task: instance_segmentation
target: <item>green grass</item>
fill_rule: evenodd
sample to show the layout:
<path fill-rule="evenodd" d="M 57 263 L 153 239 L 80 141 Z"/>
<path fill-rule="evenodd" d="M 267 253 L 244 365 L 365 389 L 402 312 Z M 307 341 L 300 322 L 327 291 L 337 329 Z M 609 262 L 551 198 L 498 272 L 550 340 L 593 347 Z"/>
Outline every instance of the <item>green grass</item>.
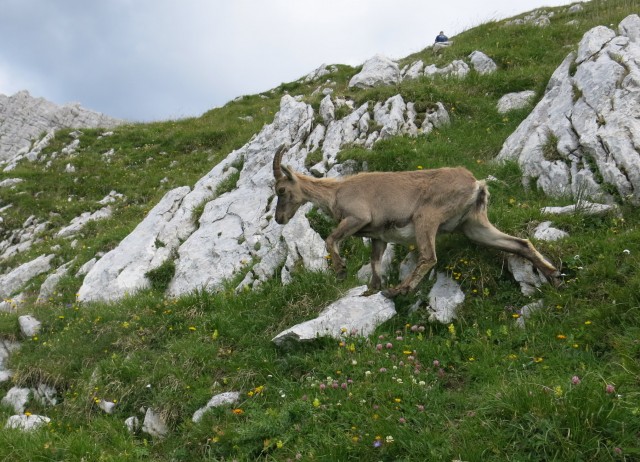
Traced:
<path fill-rule="evenodd" d="M 114 303 L 77 304 L 75 296 L 82 280 L 73 275 L 86 261 L 115 247 L 171 187 L 191 185 L 273 119 L 283 93 L 300 94 L 317 109 L 321 96 L 310 96 L 318 83 L 285 82 L 272 92 L 244 97 L 195 119 L 119 127 L 112 136 L 100 138 L 101 130 L 83 130 L 78 154 L 37 163 L 23 163 L 0 178 L 20 177 L 27 180 L 11 190 L 0 190 L 0 205 L 13 204 L 4 214 L 4 229 L 18 228 L 30 215 L 50 224 L 41 243 L 1 264 L 2 273 L 59 245 L 55 264 L 77 259 L 51 299 L 37 306 L 29 301 L 21 313 L 0 313 L 1 337 L 19 339 L 18 314 L 31 313 L 44 323 L 42 331 L 9 357 L 14 380 L 0 385 L 0 396 L 13 386 L 55 385 L 62 403 L 50 408 L 31 400 L 28 412 L 50 416 L 52 424 L 34 433 L 0 430 L 0 460 L 35 461 L 353 460 L 578 461 L 639 460 L 640 452 L 640 211 L 622 204 L 619 215 L 553 217 L 554 225 L 569 232 L 570 237 L 558 243 L 535 242 L 567 274 L 562 288 L 543 287 L 538 297 L 524 297 L 508 272 L 502 254 L 475 246 L 457 234 L 439 237 L 437 266 L 459 282 L 467 297 L 458 320 L 448 326 L 430 322 L 424 309 L 410 314 L 416 294 L 396 298 L 398 315 L 365 339 L 345 332 L 343 338 L 278 349 L 270 340 L 282 330 L 310 318 L 357 283 L 354 272 L 368 259 L 368 249 L 356 238 L 344 243 L 349 279 L 338 282 L 333 274 L 297 270 L 288 286 L 270 280 L 257 290 L 235 293 L 233 282 L 217 293 L 198 292 L 172 300 L 161 296 L 175 270 L 170 262 L 149 273 L 151 289 Z M 611 0 L 588 2 L 576 17 L 557 13 L 548 29 L 484 24 L 456 36 L 454 45 L 436 57 L 427 49 L 405 59 L 403 65 L 419 58 L 440 66 L 480 49 L 497 61 L 499 72 L 490 76 L 471 75 L 463 80 L 419 80 L 368 90 L 346 89 L 355 69 L 342 65 L 334 77 L 336 95 L 353 98 L 357 104 L 380 101 L 398 93 L 424 107 L 441 100 L 450 112 L 452 124 L 425 137 L 388 139 L 376 145 L 372 151 L 349 147 L 339 156 L 367 163 L 370 169 L 384 171 L 464 165 L 481 178 L 492 174 L 490 218 L 501 230 L 528 237 L 535 225 L 548 218 L 540 214 L 541 206 L 569 204 L 569 199 L 552 200 L 523 187 L 517 165 L 490 162 L 530 110 L 498 115 L 495 102 L 506 92 L 535 89 L 540 97 L 552 72 L 591 26 L 615 24 L 640 8 L 639 1 Z M 113 204 L 113 218 L 85 226 L 74 244 L 53 234 L 81 212 L 100 208 L 95 204 L 113 189 L 127 197 Z M 122 423 L 130 416 L 142 417 L 149 406 L 164 416 L 171 430 L 165 439 L 155 439 L 139 431 L 130 435 Z M 242 392 L 238 403 L 209 411 L 198 424 L 190 417 L 215 394 L 232 390 Z M 544 307 L 526 321 L 526 330 L 517 326 L 520 307 L 542 297 Z M 327 234 L 333 223 L 313 210 L 308 217 L 322 236 Z M 73 140 L 69 132 L 59 132 L 46 153 L 50 156 Z M 117 402 L 113 415 L 104 414 L 97 405 L 102 400 Z M 233 175 L 214 194 L 224 194 L 237 180 Z M 14 412 L 0 405 L 0 425 Z M 26 289 L 34 299 L 43 276 Z M 103 161 L 102 154 L 114 147 L 110 164 Z M 432 283 L 424 281 L 418 291 L 426 294 Z M 76 173 L 63 173 L 67 163 L 75 165 Z M 566 21 L 578 18 L 578 27 L 566 27 Z"/>

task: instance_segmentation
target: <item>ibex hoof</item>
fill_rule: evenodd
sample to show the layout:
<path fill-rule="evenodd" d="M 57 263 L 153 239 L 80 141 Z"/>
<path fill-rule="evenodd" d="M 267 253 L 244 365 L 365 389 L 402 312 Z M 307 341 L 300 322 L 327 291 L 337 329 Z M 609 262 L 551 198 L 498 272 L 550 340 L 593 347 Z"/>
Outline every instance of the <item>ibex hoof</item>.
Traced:
<path fill-rule="evenodd" d="M 383 296 L 384 296 L 391 299 L 395 297 L 401 292 L 394 288 L 389 288 L 387 289 L 386 289 L 381 292 Z"/>
<path fill-rule="evenodd" d="M 376 294 L 380 292 L 380 289 L 370 288 L 366 290 L 361 296 L 366 297 L 368 297 Z"/>

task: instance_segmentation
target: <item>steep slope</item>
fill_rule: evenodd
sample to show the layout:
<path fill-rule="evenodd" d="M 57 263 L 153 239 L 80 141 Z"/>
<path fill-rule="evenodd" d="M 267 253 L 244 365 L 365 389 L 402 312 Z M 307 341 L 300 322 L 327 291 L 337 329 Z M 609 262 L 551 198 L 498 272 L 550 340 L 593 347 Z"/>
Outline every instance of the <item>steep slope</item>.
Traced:
<path fill-rule="evenodd" d="M 618 24 L 640 8 L 639 1 L 611 0 L 583 3 L 583 7 L 536 11 L 511 21 L 485 24 L 454 38 L 454 45 L 434 54 L 431 47 L 390 66 L 400 82 L 361 89 L 348 86 L 359 70 L 337 65 L 317 80 L 304 78 L 264 93 L 240 98 L 197 119 L 118 127 L 107 137 L 104 130 L 60 131 L 35 162 L 18 162 L 12 172 L 0 172 L 1 232 L 21 249 L 0 261 L 11 290 L 0 312 L 0 423 L 0 458 L 11 460 L 585 460 L 633 460 L 639 454 L 640 300 L 640 214 L 636 206 L 617 196 L 614 212 L 590 215 L 569 196 L 549 197 L 536 187 L 524 190 L 517 162 L 493 162 L 499 150 L 541 100 L 554 71 L 592 28 L 604 25 L 619 37 Z M 292 143 L 285 162 L 316 175 L 336 175 L 359 170 L 411 170 L 461 164 L 491 183 L 490 219 L 511 234 L 536 238 L 536 246 L 563 269 L 565 282 L 559 289 L 531 284 L 525 296 L 506 269 L 510 264 L 500 253 L 484 250 L 453 234 L 438 239 L 438 277 L 420 284 L 417 293 L 386 302 L 393 317 L 364 336 L 343 326 L 317 323 L 336 338 L 315 339 L 313 344 L 274 346 L 274 335 L 314 318 L 329 305 L 328 316 L 343 324 L 342 313 L 372 311 L 369 299 L 347 300 L 337 315 L 333 302 L 359 284 L 355 273 L 368 261 L 369 249 L 357 238 L 344 244 L 349 276 L 341 282 L 329 271 L 308 271 L 309 261 L 324 267 L 320 239 L 333 225 L 319 212 L 298 213 L 296 230 L 274 225 L 270 159 L 282 142 Z M 441 303 L 441 286 L 454 286 L 463 301 L 447 324 L 433 323 L 427 306 Z M 59 235 L 78 216 L 110 206 L 113 215 Z M 524 106 L 501 113 L 496 106 L 504 95 L 527 91 Z M 31 261 L 48 268 L 26 282 L 17 270 Z M 404 249 L 389 258 L 391 283 L 403 269 Z M 474 66 L 480 51 L 495 63 L 495 71 L 485 73 Z M 548 217 L 541 209 L 550 205 L 565 206 L 576 213 Z M 34 238 L 26 249 L 27 235 L 13 232 L 26 228 Z M 542 240 L 556 227 L 556 241 Z M 449 69 L 461 78 L 443 76 Z"/>

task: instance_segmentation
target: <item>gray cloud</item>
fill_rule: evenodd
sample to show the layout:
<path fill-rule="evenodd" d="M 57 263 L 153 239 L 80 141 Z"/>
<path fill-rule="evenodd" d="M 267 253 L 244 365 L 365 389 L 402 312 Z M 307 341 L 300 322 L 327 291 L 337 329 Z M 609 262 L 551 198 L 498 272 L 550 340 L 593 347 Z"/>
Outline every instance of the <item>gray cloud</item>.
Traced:
<path fill-rule="evenodd" d="M 76 102 L 109 115 L 137 121 L 159 120 L 199 115 L 240 95 L 261 92 L 302 76 L 324 63 L 360 64 L 378 52 L 398 59 L 430 45 L 439 29 L 454 34 L 489 20 L 503 18 L 542 6 L 568 4 L 567 0 L 492 0 L 485 2 L 463 0 L 435 3 L 422 0 L 398 0 L 394 2 L 379 0 L 165 0 L 0 0 L 0 93 L 9 95 L 23 89 L 60 104 Z"/>

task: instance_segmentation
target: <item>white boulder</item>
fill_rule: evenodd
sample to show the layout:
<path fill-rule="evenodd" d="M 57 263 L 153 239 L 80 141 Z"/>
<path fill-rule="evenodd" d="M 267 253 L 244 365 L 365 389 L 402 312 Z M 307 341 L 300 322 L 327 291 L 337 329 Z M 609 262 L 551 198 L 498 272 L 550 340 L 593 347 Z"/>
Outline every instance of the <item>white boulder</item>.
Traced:
<path fill-rule="evenodd" d="M 475 71 L 482 75 L 490 74 L 497 71 L 497 66 L 495 62 L 488 56 L 484 53 L 480 51 L 476 50 L 469 55 L 470 61 Z"/>
<path fill-rule="evenodd" d="M 399 83 L 401 80 L 400 70 L 396 62 L 382 55 L 377 55 L 364 63 L 362 70 L 351 78 L 348 87 L 368 88 L 380 85 L 391 85 Z"/>
<path fill-rule="evenodd" d="M 465 299 L 465 295 L 460 288 L 459 284 L 444 273 L 439 272 L 435 283 L 428 296 L 429 302 L 427 309 L 430 314 L 430 320 L 435 320 L 441 323 L 449 323 L 458 316 L 456 311 L 459 305 L 463 303 Z"/>
<path fill-rule="evenodd" d="M 522 109 L 528 106 L 535 96 L 536 95 L 535 91 L 530 90 L 526 90 L 521 92 L 511 93 L 505 95 L 501 97 L 497 104 L 497 108 L 498 112 L 502 114 L 515 110 Z"/>
<path fill-rule="evenodd" d="M 380 293 L 368 296 L 363 296 L 368 286 L 361 286 L 350 290 L 346 295 L 323 310 L 317 318 L 302 323 L 285 330 L 271 340 L 277 345 L 281 346 L 290 341 L 302 342 L 315 340 L 320 337 L 331 337 L 337 339 L 344 338 L 345 333 L 350 333 L 354 332 L 358 335 L 367 336 L 371 334 L 377 326 L 391 318 L 396 314 L 394 303 Z"/>

